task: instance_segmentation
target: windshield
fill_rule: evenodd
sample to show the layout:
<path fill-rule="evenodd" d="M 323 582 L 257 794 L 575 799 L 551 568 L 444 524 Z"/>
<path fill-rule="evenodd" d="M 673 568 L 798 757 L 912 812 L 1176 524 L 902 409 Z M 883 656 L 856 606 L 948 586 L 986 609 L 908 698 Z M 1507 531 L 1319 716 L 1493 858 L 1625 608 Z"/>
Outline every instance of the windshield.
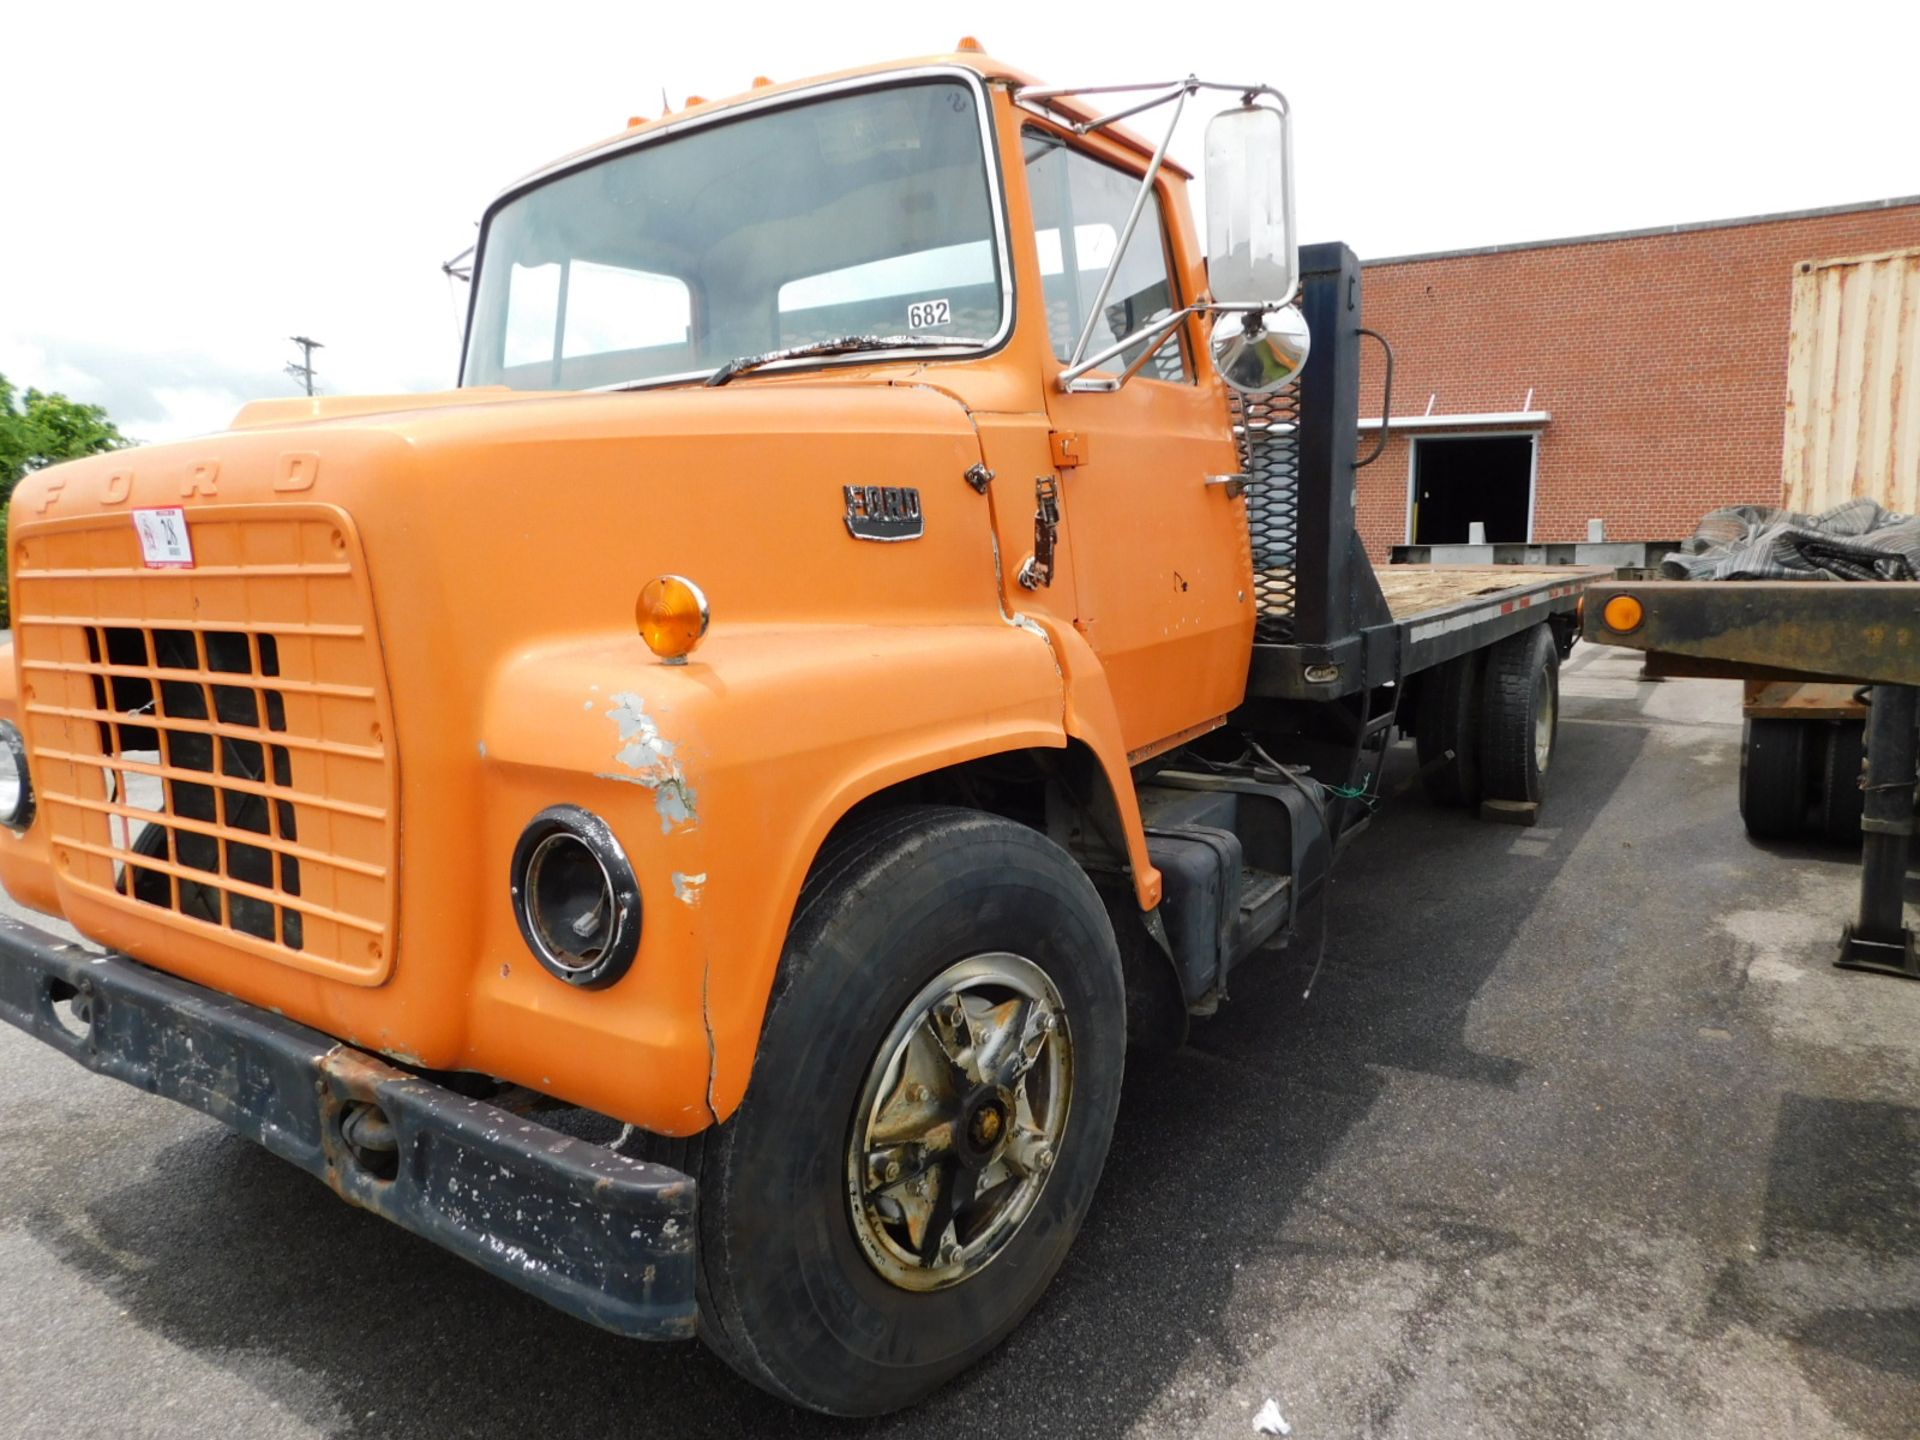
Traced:
<path fill-rule="evenodd" d="M 462 383 L 530 388 L 593 388 L 704 374 L 736 358 L 851 335 L 997 338 L 1006 314 L 994 208 L 975 91 L 957 80 L 934 79 L 767 109 L 618 153 L 514 196 L 493 212 L 484 232 Z"/>

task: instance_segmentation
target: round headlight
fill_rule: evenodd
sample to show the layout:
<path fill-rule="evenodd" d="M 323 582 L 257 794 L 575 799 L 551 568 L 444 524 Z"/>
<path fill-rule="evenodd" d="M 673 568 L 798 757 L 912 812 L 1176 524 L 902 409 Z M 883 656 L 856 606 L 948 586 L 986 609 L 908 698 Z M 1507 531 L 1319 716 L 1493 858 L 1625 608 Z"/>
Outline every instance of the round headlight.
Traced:
<path fill-rule="evenodd" d="M 24 740 L 18 728 L 10 721 L 0 720 L 0 822 L 16 830 L 26 830 L 33 819 L 35 804 Z"/>
<path fill-rule="evenodd" d="M 592 988 L 610 984 L 626 971 L 637 953 L 642 910 L 637 878 L 621 846 L 603 820 L 578 806 L 561 805 L 541 811 L 524 830 L 516 846 L 511 869 L 512 900 L 524 940 L 545 969 L 571 984 Z"/>

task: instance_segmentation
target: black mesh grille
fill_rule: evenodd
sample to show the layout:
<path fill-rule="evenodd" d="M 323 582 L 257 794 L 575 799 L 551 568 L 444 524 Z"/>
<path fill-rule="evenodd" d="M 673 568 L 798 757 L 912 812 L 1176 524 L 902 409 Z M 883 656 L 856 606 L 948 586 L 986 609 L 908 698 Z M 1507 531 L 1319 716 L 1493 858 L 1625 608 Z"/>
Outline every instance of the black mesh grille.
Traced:
<path fill-rule="evenodd" d="M 1298 438 L 1299 403 L 1297 386 L 1270 395 L 1234 396 L 1234 418 L 1243 471 L 1247 476 L 1246 506 L 1252 553 L 1257 614 L 1256 641 L 1268 643 L 1290 642 L 1294 634 L 1299 465 Z"/>
<path fill-rule="evenodd" d="M 287 729 L 282 694 L 261 681 L 279 674 L 278 647 L 272 634 L 107 626 L 86 629 L 89 661 L 110 672 L 93 680 L 97 708 L 127 718 L 101 722 L 102 751 L 109 759 L 113 802 L 154 814 L 151 823 L 116 816 L 115 850 L 131 857 L 119 884 L 136 899 L 299 950 L 303 928 L 300 912 L 215 883 L 222 879 L 296 898 L 301 889 L 294 808 L 271 793 L 292 786 L 289 751 L 271 737 Z M 110 764 L 119 757 L 143 759 L 165 779 L 152 779 Z M 245 843 L 234 832 L 261 835 L 264 844 Z M 139 864 L 143 859 L 178 868 L 164 870 Z M 225 776 L 238 780 L 246 789 L 219 783 Z M 183 778 L 188 773 L 205 774 L 205 782 Z"/>

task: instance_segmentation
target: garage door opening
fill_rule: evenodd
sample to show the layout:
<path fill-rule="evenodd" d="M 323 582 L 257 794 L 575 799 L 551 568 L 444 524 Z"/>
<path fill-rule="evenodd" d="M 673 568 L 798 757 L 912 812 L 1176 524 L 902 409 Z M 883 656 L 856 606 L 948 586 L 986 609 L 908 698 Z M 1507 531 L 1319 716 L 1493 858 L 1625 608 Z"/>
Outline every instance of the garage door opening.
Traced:
<path fill-rule="evenodd" d="M 1535 437 L 1528 435 L 1510 436 L 1418 437 L 1412 443 L 1410 543 L 1424 545 L 1468 543 L 1471 522 L 1483 523 L 1487 543 L 1526 542 L 1529 538 L 1533 482 Z"/>

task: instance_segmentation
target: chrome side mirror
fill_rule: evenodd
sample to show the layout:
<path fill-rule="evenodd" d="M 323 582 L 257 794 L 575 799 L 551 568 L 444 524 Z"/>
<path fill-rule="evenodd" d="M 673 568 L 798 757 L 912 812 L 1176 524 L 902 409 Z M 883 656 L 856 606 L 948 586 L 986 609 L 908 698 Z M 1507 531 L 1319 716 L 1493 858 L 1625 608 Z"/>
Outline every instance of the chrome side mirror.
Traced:
<path fill-rule="evenodd" d="M 1225 313 L 1217 320 L 1211 335 L 1211 348 L 1214 364 L 1226 383 L 1237 392 L 1250 395 L 1271 393 L 1296 382 L 1310 352 L 1310 332 L 1301 309 L 1291 304 L 1270 312 L 1253 311 Z"/>
<path fill-rule="evenodd" d="M 1205 144 L 1208 271 L 1212 302 L 1218 306 L 1274 308 L 1291 301 L 1297 289 L 1298 263 L 1294 218 L 1290 122 L 1282 100 L 1279 108 L 1249 103 L 1216 115 L 1207 125 Z"/>

